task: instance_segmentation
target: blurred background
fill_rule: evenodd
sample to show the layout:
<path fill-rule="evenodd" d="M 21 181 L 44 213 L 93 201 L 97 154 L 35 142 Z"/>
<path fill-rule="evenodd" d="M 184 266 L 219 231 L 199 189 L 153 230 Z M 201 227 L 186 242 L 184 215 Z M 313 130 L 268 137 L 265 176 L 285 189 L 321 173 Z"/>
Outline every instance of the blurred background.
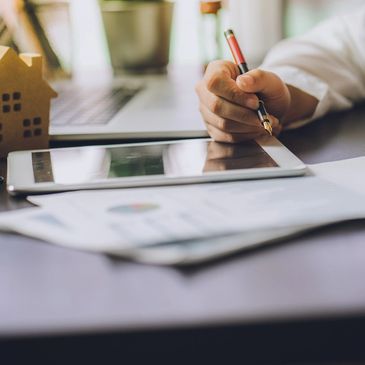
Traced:
<path fill-rule="evenodd" d="M 0 9 L 1 24 L 0 31 L 0 43 L 12 46 L 20 51 L 42 52 L 46 57 L 49 77 L 77 77 L 100 70 L 117 73 L 122 72 L 163 72 L 167 63 L 172 67 L 204 65 L 211 60 L 217 58 L 231 58 L 221 34 L 225 28 L 232 27 L 240 41 L 249 63 L 253 66 L 259 65 L 267 51 L 282 38 L 299 35 L 329 16 L 354 11 L 363 4 L 363 0 L 237 0 L 214 1 L 182 0 L 169 1 L 165 0 L 28 0 L 0 0 Z"/>

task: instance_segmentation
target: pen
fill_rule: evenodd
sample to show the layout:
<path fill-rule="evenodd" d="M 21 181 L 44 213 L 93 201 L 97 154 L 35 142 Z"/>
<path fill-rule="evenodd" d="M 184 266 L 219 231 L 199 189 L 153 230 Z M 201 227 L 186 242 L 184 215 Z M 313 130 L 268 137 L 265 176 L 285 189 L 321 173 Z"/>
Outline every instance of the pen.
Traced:
<path fill-rule="evenodd" d="M 249 69 L 247 63 L 236 38 L 234 34 L 233 30 L 230 29 L 226 31 L 225 30 L 224 34 L 229 46 L 235 62 L 238 67 L 241 74 L 249 72 Z M 265 130 L 272 136 L 272 126 L 267 112 L 263 101 L 259 99 L 259 106 L 257 110 L 257 114 L 260 121 Z"/>

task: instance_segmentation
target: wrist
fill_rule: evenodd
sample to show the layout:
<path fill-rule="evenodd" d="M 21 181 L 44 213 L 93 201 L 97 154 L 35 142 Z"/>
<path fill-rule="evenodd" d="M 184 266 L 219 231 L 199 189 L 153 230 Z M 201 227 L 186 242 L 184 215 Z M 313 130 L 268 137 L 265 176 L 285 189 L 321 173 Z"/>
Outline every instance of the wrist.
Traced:
<path fill-rule="evenodd" d="M 286 84 L 289 94 L 289 104 L 288 109 L 281 121 L 284 126 L 302 120 L 307 119 L 312 117 L 316 109 L 319 102 L 315 97 L 291 85 Z"/>

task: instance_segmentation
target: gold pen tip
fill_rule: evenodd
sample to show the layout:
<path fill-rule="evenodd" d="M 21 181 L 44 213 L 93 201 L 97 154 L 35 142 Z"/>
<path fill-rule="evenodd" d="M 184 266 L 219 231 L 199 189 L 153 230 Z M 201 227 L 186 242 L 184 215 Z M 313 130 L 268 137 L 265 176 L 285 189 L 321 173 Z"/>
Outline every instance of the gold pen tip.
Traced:
<path fill-rule="evenodd" d="M 273 134 L 272 126 L 270 122 L 266 120 L 263 122 L 263 126 L 266 131 L 272 136 Z"/>

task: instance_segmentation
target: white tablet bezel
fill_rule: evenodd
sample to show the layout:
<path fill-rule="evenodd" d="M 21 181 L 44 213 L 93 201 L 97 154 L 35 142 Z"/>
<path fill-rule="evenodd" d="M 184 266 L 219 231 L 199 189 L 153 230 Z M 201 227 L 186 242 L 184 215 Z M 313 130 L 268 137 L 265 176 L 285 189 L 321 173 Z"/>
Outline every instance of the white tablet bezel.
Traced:
<path fill-rule="evenodd" d="M 87 189 L 116 188 L 185 184 L 219 181 L 226 181 L 250 179 L 258 179 L 289 176 L 297 176 L 304 175 L 306 171 L 306 166 L 293 154 L 274 137 L 266 136 L 256 140 L 256 141 L 271 158 L 277 163 L 279 167 L 259 168 L 213 172 L 208 172 L 203 175 L 183 177 L 172 177 L 161 175 L 157 175 L 133 177 L 127 177 L 104 180 L 98 180 L 91 183 L 87 183 L 70 185 L 57 184 L 52 182 L 35 183 L 34 179 L 33 168 L 31 157 L 33 152 L 46 152 L 50 149 L 42 150 L 19 151 L 10 153 L 8 158 L 7 188 L 9 193 L 13 195 L 20 194 L 29 194 L 53 192 Z M 69 147 L 72 148 L 88 148 L 92 147 L 99 148 L 124 147 L 178 143 L 190 141 L 188 140 L 179 140 L 177 141 L 172 141 L 108 145 L 79 147 Z"/>

